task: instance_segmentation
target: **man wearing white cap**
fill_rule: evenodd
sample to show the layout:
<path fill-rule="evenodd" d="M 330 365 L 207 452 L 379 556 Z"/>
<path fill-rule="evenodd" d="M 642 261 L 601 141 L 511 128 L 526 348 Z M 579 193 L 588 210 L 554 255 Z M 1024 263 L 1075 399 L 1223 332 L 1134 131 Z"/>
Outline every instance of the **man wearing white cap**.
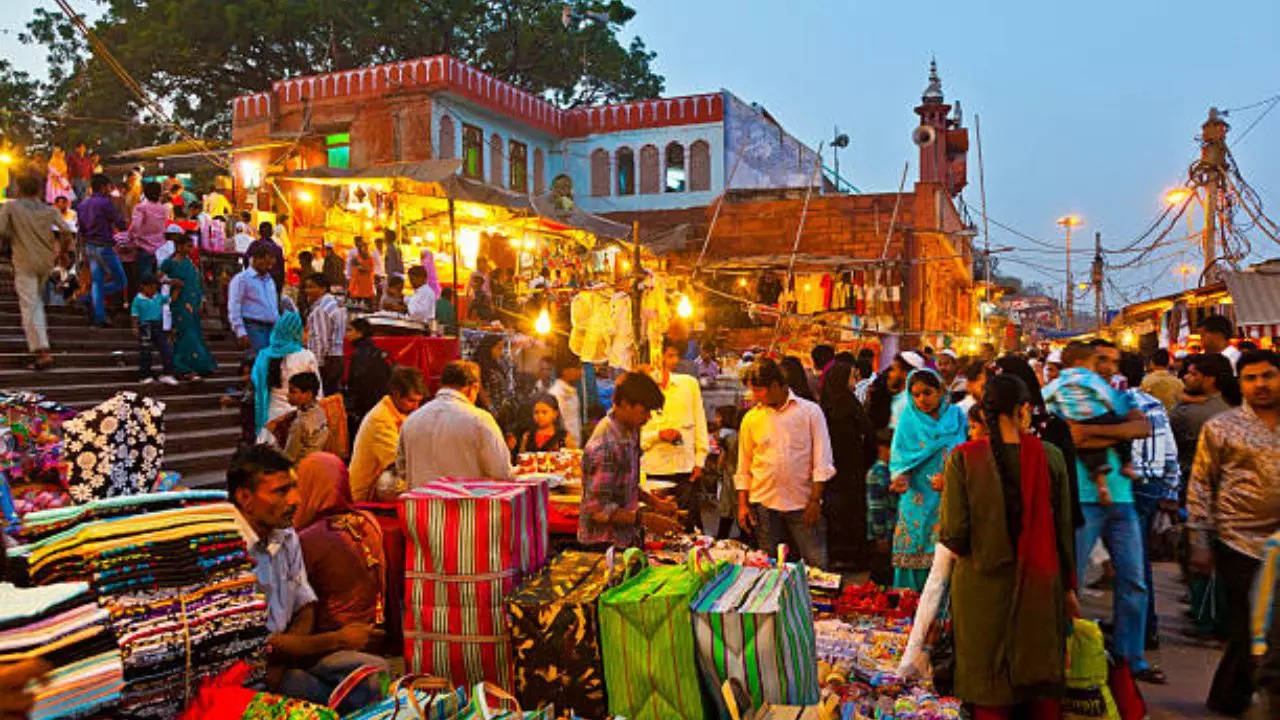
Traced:
<path fill-rule="evenodd" d="M 945 347 L 937 356 L 936 362 L 938 370 L 944 380 L 944 384 L 953 398 L 967 391 L 966 380 L 959 372 L 960 367 L 957 355 L 954 350 Z"/>
<path fill-rule="evenodd" d="M 242 256 L 246 253 L 250 245 L 254 242 L 255 238 L 249 234 L 247 225 L 243 222 L 237 222 L 235 226 L 235 234 L 232 239 L 234 247 L 235 253 Z"/>
<path fill-rule="evenodd" d="M 1054 350 L 1048 356 L 1045 363 L 1044 372 L 1044 385 L 1058 378 L 1061 372 L 1062 366 L 1062 354 L 1060 350 Z"/>

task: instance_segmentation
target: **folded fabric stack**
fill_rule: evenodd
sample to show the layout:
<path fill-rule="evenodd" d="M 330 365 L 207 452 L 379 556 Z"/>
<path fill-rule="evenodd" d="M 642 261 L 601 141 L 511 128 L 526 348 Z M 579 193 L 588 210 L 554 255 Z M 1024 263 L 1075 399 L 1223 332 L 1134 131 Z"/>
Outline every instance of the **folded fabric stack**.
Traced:
<path fill-rule="evenodd" d="M 88 583 L 58 583 L 40 588 L 18 588 L 8 584 L 0 584 L 0 666 L 34 657 L 41 657 L 52 666 L 44 681 L 34 689 L 34 703 L 29 716 L 33 720 L 51 720 L 55 718 L 85 717 L 114 706 L 119 698 L 123 683 L 121 656 L 108 626 L 109 612 L 98 607 Z"/>
<path fill-rule="evenodd" d="M 74 505 L 32 512 L 22 518 L 21 525 L 8 534 L 20 543 L 30 544 L 72 528 L 82 523 L 93 521 L 202 504 L 227 501 L 226 492 L 217 490 L 189 490 L 187 491 L 163 492 L 106 498 L 79 505 Z"/>
<path fill-rule="evenodd" d="M 250 557 L 238 529 L 238 512 L 227 502 L 197 504 L 131 515 L 111 516 L 127 507 L 134 512 L 151 507 L 216 499 L 216 495 L 175 493 L 170 497 L 141 496 L 99 501 L 83 512 L 85 517 L 103 517 L 80 523 L 13 550 L 12 556 L 25 579 L 35 586 L 74 580 L 89 582 L 109 616 L 123 662 L 125 683 L 118 710 L 126 718 L 174 718 L 205 677 L 221 672 L 238 660 L 248 660 L 259 677 L 265 662 L 266 602 L 257 588 Z M 66 519 L 47 515 L 51 525 Z"/>
<path fill-rule="evenodd" d="M 468 686 L 486 679 L 511 689 L 511 653 L 506 617 L 506 600 L 520 582 L 545 564 L 548 544 L 547 525 L 548 488 L 544 481 L 440 480 L 400 495 L 400 511 L 407 536 L 404 641 L 408 672 L 435 675 Z"/>

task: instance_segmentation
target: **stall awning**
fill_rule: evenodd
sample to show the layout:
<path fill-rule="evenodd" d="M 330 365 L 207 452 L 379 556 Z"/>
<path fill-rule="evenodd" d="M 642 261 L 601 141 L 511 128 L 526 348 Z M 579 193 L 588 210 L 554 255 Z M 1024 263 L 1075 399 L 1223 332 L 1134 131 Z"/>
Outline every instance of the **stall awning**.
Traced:
<path fill-rule="evenodd" d="M 422 183 L 439 183 L 453 176 L 461 166 L 461 161 L 457 159 L 434 159 L 425 161 L 392 163 L 351 169 L 341 168 L 319 167 L 293 171 L 284 175 L 283 179 L 326 184 L 354 181 L 391 181 L 399 179 Z"/>
<path fill-rule="evenodd" d="M 1235 311 L 1237 324 L 1245 328 L 1260 327 L 1280 328 L 1280 272 L 1256 271 L 1228 272 L 1223 274 L 1224 281 L 1231 295 Z"/>

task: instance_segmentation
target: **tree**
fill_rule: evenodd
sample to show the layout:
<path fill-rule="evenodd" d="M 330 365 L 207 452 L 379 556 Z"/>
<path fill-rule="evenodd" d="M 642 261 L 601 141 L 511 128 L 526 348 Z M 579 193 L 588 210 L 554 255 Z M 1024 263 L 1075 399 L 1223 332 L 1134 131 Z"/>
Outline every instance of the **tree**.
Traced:
<path fill-rule="evenodd" d="M 0 142 L 9 145 L 25 146 L 30 144 L 40 137 L 43 130 L 44 120 L 39 113 L 42 107 L 40 84 L 32 79 L 27 73 L 15 70 L 9 61 L 0 58 Z"/>
<path fill-rule="evenodd" d="M 609 21 L 562 25 L 563 4 L 534 0 L 159 0 L 98 0 L 106 9 L 92 27 L 122 67 L 190 133 L 205 138 L 230 136 L 230 101 L 239 94 L 268 90 L 279 78 L 352 68 L 400 59 L 447 53 L 562 106 L 655 97 L 663 90 L 663 78 L 650 68 L 655 55 L 637 38 L 624 48 L 617 33 L 636 13 L 620 0 L 597 1 L 577 0 L 569 4 L 575 13 L 590 12 Z M 49 95 L 63 112 L 136 124 L 90 127 L 110 150 L 127 144 L 176 138 L 176 130 L 149 125 L 157 121 L 99 58 L 89 54 L 83 40 L 63 15 L 38 8 L 21 39 L 47 47 L 50 67 Z"/>

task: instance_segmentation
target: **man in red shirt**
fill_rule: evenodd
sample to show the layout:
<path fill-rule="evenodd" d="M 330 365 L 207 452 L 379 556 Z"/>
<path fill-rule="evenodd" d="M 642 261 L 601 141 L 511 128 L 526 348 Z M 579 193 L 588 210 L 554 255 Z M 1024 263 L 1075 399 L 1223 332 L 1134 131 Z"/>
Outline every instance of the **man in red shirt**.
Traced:
<path fill-rule="evenodd" d="M 77 143 L 72 154 L 67 157 L 68 172 L 76 198 L 77 203 L 85 198 L 96 163 L 95 156 L 88 154 L 86 145 L 83 141 Z"/>

